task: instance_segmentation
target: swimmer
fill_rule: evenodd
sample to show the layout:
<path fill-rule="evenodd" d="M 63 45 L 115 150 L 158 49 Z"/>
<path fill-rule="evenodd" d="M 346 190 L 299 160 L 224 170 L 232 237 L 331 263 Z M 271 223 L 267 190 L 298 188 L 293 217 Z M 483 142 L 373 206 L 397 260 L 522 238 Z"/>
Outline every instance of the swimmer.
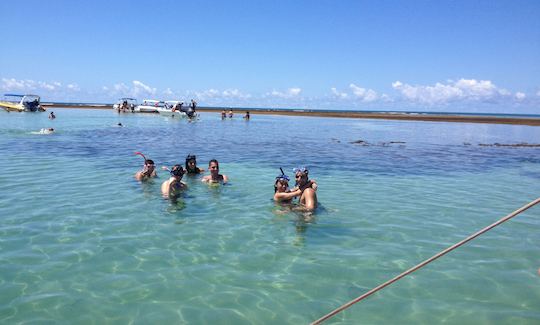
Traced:
<path fill-rule="evenodd" d="M 154 161 L 146 158 L 145 155 L 140 152 L 135 152 L 136 155 L 138 155 L 142 156 L 144 160 L 144 164 L 143 169 L 135 174 L 135 179 L 139 180 L 140 181 L 145 181 L 151 178 L 156 177 L 157 177 L 157 174 L 155 170 L 155 166 Z"/>
<path fill-rule="evenodd" d="M 299 196 L 303 193 L 299 188 L 294 191 L 290 191 L 288 187 L 289 177 L 282 172 L 282 174 L 276 177 L 274 188 L 275 193 L 274 196 L 274 201 L 284 203 L 291 203 L 293 198 Z"/>
<path fill-rule="evenodd" d="M 219 174 L 219 164 L 217 160 L 216 159 L 212 159 L 209 163 L 209 167 L 210 175 L 204 176 L 202 179 L 203 182 L 212 183 L 218 183 L 220 182 L 224 184 L 228 182 L 228 177 L 225 175 Z"/>
<path fill-rule="evenodd" d="M 119 122 L 117 125 L 119 127 L 123 127 L 122 123 Z"/>
<path fill-rule="evenodd" d="M 54 133 L 54 128 L 42 128 L 39 132 L 39 134 L 50 134 Z"/>
<path fill-rule="evenodd" d="M 185 173 L 185 171 L 181 165 L 178 164 L 173 166 L 170 170 L 171 177 L 167 180 L 162 183 L 161 187 L 161 191 L 164 197 L 172 200 L 177 198 L 183 190 L 187 189 L 187 185 L 180 181 Z"/>
<path fill-rule="evenodd" d="M 135 179 L 139 181 L 146 181 L 150 179 L 151 178 L 157 177 L 157 174 L 155 170 L 155 166 L 154 161 L 149 159 L 145 159 L 144 165 L 142 170 L 137 172 L 135 175 Z"/>
<path fill-rule="evenodd" d="M 48 118 L 51 119 L 51 120 L 56 118 L 55 114 L 53 114 L 55 113 L 51 111 Z"/>
<path fill-rule="evenodd" d="M 300 190 L 301 194 L 299 203 L 304 206 L 307 211 L 313 211 L 317 206 L 317 198 L 316 191 L 318 186 L 315 180 L 308 180 L 308 170 L 304 167 L 292 169 L 295 173 L 296 187 L 291 191 Z"/>
<path fill-rule="evenodd" d="M 199 174 L 205 171 L 202 169 L 196 166 L 196 156 L 191 154 L 187 156 L 185 161 L 186 169 L 187 174 Z"/>

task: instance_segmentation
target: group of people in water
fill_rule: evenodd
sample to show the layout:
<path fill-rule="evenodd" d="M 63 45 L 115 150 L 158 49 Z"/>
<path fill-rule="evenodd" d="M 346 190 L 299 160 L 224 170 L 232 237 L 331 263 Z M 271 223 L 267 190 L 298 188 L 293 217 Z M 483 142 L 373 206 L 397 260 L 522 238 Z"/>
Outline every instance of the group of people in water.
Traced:
<path fill-rule="evenodd" d="M 232 119 L 234 115 L 233 111 L 231 108 L 228 113 L 227 115 L 227 113 L 226 110 L 222 110 L 221 115 L 221 119 L 223 120 L 227 118 L 227 116 L 228 114 L 228 118 Z M 243 119 L 248 120 L 250 119 L 250 112 L 248 111 L 246 111 L 245 116 L 244 114 Z"/>
<path fill-rule="evenodd" d="M 295 198 L 298 198 L 298 202 L 302 209 L 306 211 L 313 211 L 317 206 L 317 197 L 316 193 L 318 185 L 314 179 L 309 180 L 307 168 L 303 167 L 294 169 L 296 184 L 291 190 L 289 187 L 289 177 L 281 170 L 281 174 L 276 177 L 274 184 L 274 201 L 283 204 L 291 204 Z M 186 183 L 182 182 L 182 179 L 185 174 L 192 175 L 204 174 L 205 170 L 197 166 L 196 156 L 189 154 L 185 160 L 185 168 L 180 164 L 176 164 L 170 168 L 166 167 L 161 168 L 170 172 L 170 177 L 161 184 L 161 193 L 166 198 L 175 201 L 187 187 Z M 208 170 L 210 174 L 202 177 L 201 181 L 206 183 L 223 184 L 228 182 L 228 175 L 220 174 L 219 163 L 216 159 L 211 159 L 208 164 Z M 143 153 L 137 152 L 134 154 L 141 155 L 144 159 L 143 169 L 135 173 L 135 179 L 139 181 L 144 182 L 157 177 L 156 167 L 154 161 L 145 157 Z"/>

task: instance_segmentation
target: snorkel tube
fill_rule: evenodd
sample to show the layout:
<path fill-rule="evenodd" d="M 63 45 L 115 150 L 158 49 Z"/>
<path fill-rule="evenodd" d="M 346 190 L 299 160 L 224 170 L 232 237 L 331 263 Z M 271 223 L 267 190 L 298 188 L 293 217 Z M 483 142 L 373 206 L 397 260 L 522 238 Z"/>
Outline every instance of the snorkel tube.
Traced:
<path fill-rule="evenodd" d="M 146 164 L 147 159 L 143 153 L 136 151 L 138 152 L 133 153 L 136 155 L 139 155 L 143 157 L 145 164 Z"/>

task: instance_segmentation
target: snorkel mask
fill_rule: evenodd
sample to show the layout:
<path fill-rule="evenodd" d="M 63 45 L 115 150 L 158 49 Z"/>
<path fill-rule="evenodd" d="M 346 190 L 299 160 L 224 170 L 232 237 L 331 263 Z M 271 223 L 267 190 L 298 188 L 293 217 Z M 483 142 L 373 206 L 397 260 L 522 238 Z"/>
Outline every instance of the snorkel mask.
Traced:
<path fill-rule="evenodd" d="M 282 168 L 280 166 L 281 175 L 278 175 L 275 179 L 274 188 L 274 192 L 277 192 L 277 184 L 281 182 L 286 181 L 288 185 L 288 183 L 290 179 L 287 175 L 285 175 Z"/>
<path fill-rule="evenodd" d="M 301 173 L 299 174 L 305 175 L 306 179 L 306 183 L 308 180 L 308 173 L 309 173 L 307 168 L 303 166 L 302 167 L 294 168 L 293 171 L 295 174 L 295 176 L 298 174 Z M 299 184 L 298 178 L 297 180 L 296 177 L 295 178 L 296 180 L 296 186 L 300 185 Z"/>
<path fill-rule="evenodd" d="M 182 177 L 184 175 L 185 171 L 181 165 L 177 164 L 178 165 L 174 165 L 170 171 L 171 176 Z"/>

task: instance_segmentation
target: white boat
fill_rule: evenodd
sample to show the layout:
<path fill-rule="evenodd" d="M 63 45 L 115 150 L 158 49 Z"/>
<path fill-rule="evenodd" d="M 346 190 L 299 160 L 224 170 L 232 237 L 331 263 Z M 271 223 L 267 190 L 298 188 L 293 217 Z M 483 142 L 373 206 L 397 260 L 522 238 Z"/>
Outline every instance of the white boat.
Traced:
<path fill-rule="evenodd" d="M 163 102 L 165 103 L 164 107 L 158 109 L 158 113 L 161 115 L 168 117 L 175 118 L 183 118 L 187 116 L 185 112 L 181 110 L 181 106 L 183 105 L 183 102 L 179 101 L 167 101 Z"/>
<path fill-rule="evenodd" d="M 113 105 L 113 109 L 117 110 L 119 112 L 134 112 L 136 107 L 137 107 L 137 100 L 133 98 L 120 98 L 117 103 Z"/>
<path fill-rule="evenodd" d="M 46 111 L 40 104 L 40 97 L 36 95 L 25 95 L 9 94 L 5 94 L 6 99 L 0 102 L 0 107 L 8 111 L 25 112 L 23 111 L 31 112 L 42 111 Z"/>
<path fill-rule="evenodd" d="M 157 113 L 159 108 L 164 108 L 165 104 L 163 101 L 155 100 L 150 100 L 146 99 L 145 101 L 144 99 L 142 104 L 137 106 L 134 110 L 135 112 L 148 113 Z"/>

